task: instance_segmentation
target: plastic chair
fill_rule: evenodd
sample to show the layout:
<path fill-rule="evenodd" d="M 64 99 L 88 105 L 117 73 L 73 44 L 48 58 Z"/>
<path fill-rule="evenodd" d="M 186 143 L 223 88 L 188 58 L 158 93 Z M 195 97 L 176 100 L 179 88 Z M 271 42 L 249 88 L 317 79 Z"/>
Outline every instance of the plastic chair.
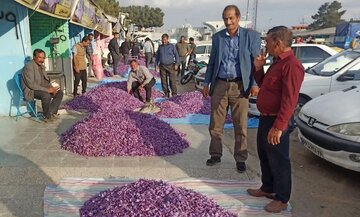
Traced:
<path fill-rule="evenodd" d="M 24 96 L 21 83 L 22 75 L 23 74 L 19 73 L 14 76 L 14 79 L 19 92 L 19 97 L 17 107 L 16 121 L 18 120 L 19 116 L 21 116 L 27 113 L 28 113 L 32 116 L 34 116 L 39 122 L 40 120 L 38 112 L 37 114 L 36 105 L 36 100 L 28 101 L 24 98 Z M 25 101 L 27 106 L 27 111 L 25 112 L 21 112 L 20 109 L 21 106 Z M 30 108 L 30 112 L 29 110 Z"/>

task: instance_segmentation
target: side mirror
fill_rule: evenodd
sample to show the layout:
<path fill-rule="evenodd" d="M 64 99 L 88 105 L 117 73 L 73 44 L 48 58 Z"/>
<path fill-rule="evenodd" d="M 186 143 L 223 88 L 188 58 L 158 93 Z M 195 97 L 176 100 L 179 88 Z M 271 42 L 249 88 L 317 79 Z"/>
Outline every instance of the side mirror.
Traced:
<path fill-rule="evenodd" d="M 338 81 L 345 81 L 354 80 L 355 76 L 355 74 L 351 73 L 346 73 L 342 75 L 337 78 Z"/>

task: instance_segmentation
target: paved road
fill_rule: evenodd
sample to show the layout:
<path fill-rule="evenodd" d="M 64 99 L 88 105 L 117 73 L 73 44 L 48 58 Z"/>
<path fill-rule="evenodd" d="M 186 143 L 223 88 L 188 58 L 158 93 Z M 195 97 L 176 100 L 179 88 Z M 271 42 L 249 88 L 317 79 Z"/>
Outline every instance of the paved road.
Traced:
<path fill-rule="evenodd" d="M 296 130 L 291 135 L 291 155 L 293 184 L 291 200 L 290 201 L 293 208 L 293 217 L 351 217 L 360 216 L 360 173 L 348 170 L 328 162 L 318 157 L 308 150 L 298 142 Z M 248 161 L 248 166 L 251 172 L 250 175 L 252 179 L 259 180 L 260 170 L 256 149 L 256 136 L 257 130 L 251 129 L 249 132 L 249 149 L 250 157 Z M 227 134 L 234 134 L 228 129 Z"/>

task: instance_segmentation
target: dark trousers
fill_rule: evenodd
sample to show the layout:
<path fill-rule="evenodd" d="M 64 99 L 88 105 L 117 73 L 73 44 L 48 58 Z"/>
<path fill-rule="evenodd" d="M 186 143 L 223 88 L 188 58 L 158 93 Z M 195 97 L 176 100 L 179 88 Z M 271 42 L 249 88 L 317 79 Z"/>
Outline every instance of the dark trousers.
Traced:
<path fill-rule="evenodd" d="M 184 57 L 180 57 L 180 65 L 178 69 L 178 74 L 180 74 L 180 76 L 183 76 L 185 71 L 186 63 L 186 56 Z"/>
<path fill-rule="evenodd" d="M 282 201 L 280 202 L 286 203 L 289 201 L 291 192 L 291 165 L 289 155 L 289 133 L 287 130 L 283 132 L 283 135 L 281 136 L 280 143 L 276 145 L 272 145 L 268 143 L 267 138 L 268 133 L 272 127 L 275 121 L 276 117 L 274 116 L 267 117 L 260 117 L 258 130 L 257 137 L 257 149 L 260 161 L 261 170 L 262 174 L 262 183 L 261 190 L 265 192 L 271 193 L 275 193 L 275 200 Z"/>
<path fill-rule="evenodd" d="M 112 54 L 113 64 L 113 74 L 116 75 L 117 73 L 116 69 L 120 61 L 120 57 L 121 59 L 120 55 L 114 54 Z"/>
<path fill-rule="evenodd" d="M 34 92 L 34 98 L 41 100 L 43 112 L 44 117 L 49 118 L 50 118 L 52 114 L 57 114 L 57 113 L 63 97 L 63 93 L 60 89 L 55 95 L 49 94 L 48 92 L 36 90 Z"/>
<path fill-rule="evenodd" d="M 147 69 L 150 64 L 152 60 L 153 56 L 154 55 L 150 52 L 146 52 L 145 55 L 145 62 Z"/>
<path fill-rule="evenodd" d="M 88 76 L 90 77 L 94 76 L 94 74 L 92 68 L 93 65 L 92 58 L 91 59 L 92 55 L 86 55 L 88 62 Z"/>
<path fill-rule="evenodd" d="M 129 54 L 122 54 L 123 56 L 124 64 L 127 65 L 129 56 Z"/>
<path fill-rule="evenodd" d="M 172 94 L 172 95 L 176 95 L 177 94 L 176 77 L 176 72 L 174 68 L 174 64 L 165 65 L 161 64 L 160 64 L 159 68 L 160 70 L 160 74 L 162 89 L 165 95 L 168 96 L 169 96 L 168 79 L 169 76 L 169 81 Z"/>
<path fill-rule="evenodd" d="M 194 54 L 190 54 L 190 58 L 189 59 L 188 64 L 190 64 L 190 62 L 194 61 L 196 59 L 196 55 Z"/>
<path fill-rule="evenodd" d="M 153 77 L 152 80 L 147 84 L 144 87 L 146 94 L 146 102 L 150 102 L 151 98 L 151 94 L 152 88 L 155 84 L 155 80 Z M 137 98 L 141 101 L 143 101 L 142 95 L 141 97 L 139 90 L 139 86 L 142 85 L 137 81 L 132 83 L 132 92 L 133 92 L 135 97 Z"/>
<path fill-rule="evenodd" d="M 82 85 L 82 93 L 85 93 L 86 92 L 87 84 L 87 73 L 85 68 L 84 70 L 80 70 L 80 72 L 79 73 L 75 72 L 74 77 L 75 75 L 74 88 L 74 95 L 77 94 L 78 89 L 78 85 L 79 85 L 81 79 Z"/>

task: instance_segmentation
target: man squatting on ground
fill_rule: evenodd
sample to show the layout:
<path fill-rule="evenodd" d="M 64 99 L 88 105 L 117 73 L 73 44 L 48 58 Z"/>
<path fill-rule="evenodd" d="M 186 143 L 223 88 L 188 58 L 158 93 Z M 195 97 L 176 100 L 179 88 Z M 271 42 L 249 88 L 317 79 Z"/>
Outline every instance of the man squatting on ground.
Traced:
<path fill-rule="evenodd" d="M 133 93 L 135 97 L 139 99 L 140 101 L 144 101 L 141 95 L 140 94 L 139 89 L 140 89 L 144 88 L 146 93 L 146 99 L 145 103 L 150 105 L 151 97 L 151 91 L 156 82 L 154 77 L 145 66 L 140 66 L 137 61 L 137 60 L 134 59 L 130 61 L 130 63 L 131 71 L 128 77 L 127 86 L 127 91 L 129 94 Z"/>

